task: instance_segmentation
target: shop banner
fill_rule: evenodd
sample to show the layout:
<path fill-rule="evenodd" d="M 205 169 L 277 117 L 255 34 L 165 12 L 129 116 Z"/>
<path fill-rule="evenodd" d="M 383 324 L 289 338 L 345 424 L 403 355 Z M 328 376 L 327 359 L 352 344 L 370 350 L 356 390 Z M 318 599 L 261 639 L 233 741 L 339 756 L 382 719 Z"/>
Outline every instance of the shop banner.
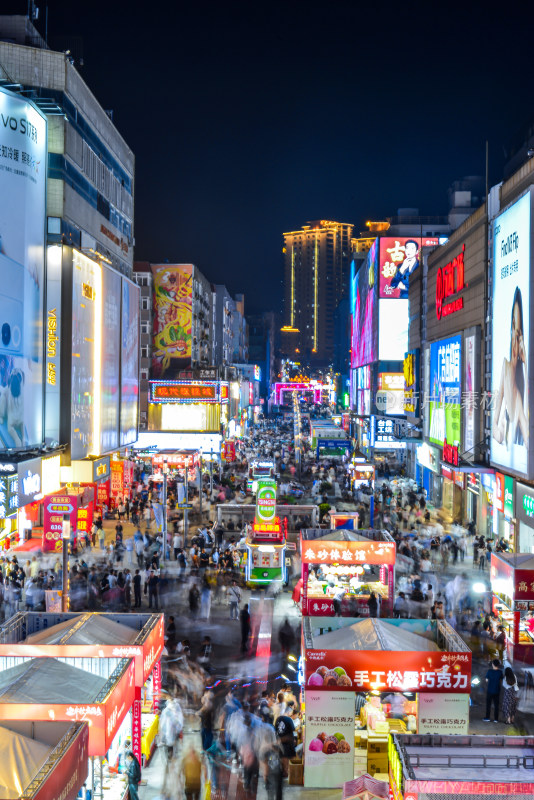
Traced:
<path fill-rule="evenodd" d="M 124 462 L 120 461 L 111 461 L 110 466 L 111 470 L 110 487 L 110 495 L 116 502 L 119 497 L 123 499 L 124 493 Z"/>
<path fill-rule="evenodd" d="M 315 692 L 307 690 L 306 698 L 304 761 L 304 787 L 326 788 L 339 787 L 345 782 L 354 778 L 354 718 L 355 692 L 338 693 L 334 691 L 326 692 Z"/>
<path fill-rule="evenodd" d="M 301 540 L 301 555 L 302 563 L 321 564 L 335 564 L 339 563 L 350 564 L 369 564 L 380 565 L 389 564 L 394 565 L 396 558 L 396 548 L 394 542 L 370 541 L 341 541 L 337 542 L 321 540 Z"/>
<path fill-rule="evenodd" d="M 441 795 L 443 797 L 461 795 L 481 796 L 491 795 L 493 799 L 497 796 L 508 797 L 512 795 L 533 797 L 534 793 L 534 782 L 516 782 L 500 780 L 488 781 L 464 780 L 419 780 L 405 779 L 404 796 L 405 800 L 412 798 L 416 800 L 420 794 L 424 796 L 431 794 Z"/>
<path fill-rule="evenodd" d="M 75 495 L 49 495 L 44 498 L 43 505 L 44 511 L 42 547 L 44 552 L 60 552 L 62 549 L 62 525 L 64 515 L 68 515 L 70 522 L 72 532 L 76 531 L 78 497 Z"/>
<path fill-rule="evenodd" d="M 34 794 L 30 792 L 32 800 L 49 800 L 54 797 L 60 800 L 74 800 L 87 779 L 88 771 L 89 725 L 82 725 L 73 739 L 54 767 L 48 774 L 43 785 L 38 787 Z M 23 793 L 22 800 L 30 796 Z"/>
<path fill-rule="evenodd" d="M 469 694 L 442 694 L 428 692 L 430 693 L 419 693 L 417 697 L 417 706 L 418 734 L 462 735 L 468 734 L 469 722 Z"/>
<path fill-rule="evenodd" d="M 97 484 L 97 507 L 101 509 L 104 504 L 109 506 L 110 500 L 110 481 L 109 479 Z"/>
<path fill-rule="evenodd" d="M 161 694 L 161 661 L 159 660 L 154 664 L 153 675 L 153 697 L 154 707 L 156 708 L 159 702 Z"/>
<path fill-rule="evenodd" d="M 142 711 L 141 688 L 140 686 L 136 686 L 135 691 L 135 697 L 132 709 L 132 751 L 138 760 L 140 765 L 142 764 L 142 722 L 141 717 Z"/>
<path fill-rule="evenodd" d="M 478 375 L 478 371 L 476 365 L 476 341 L 477 337 L 474 333 L 473 335 L 465 336 L 464 345 L 465 349 L 464 360 L 464 388 L 463 395 L 464 421 L 464 449 L 474 457 L 474 448 L 477 443 L 478 435 L 476 438 L 476 414 L 477 410 L 476 393 L 476 388 L 479 384 Z"/>
<path fill-rule="evenodd" d="M 305 672 L 306 686 L 314 689 L 322 689 L 344 691 L 365 691 L 378 690 L 435 692 L 440 693 L 469 693 L 471 688 L 471 653 L 431 651 L 415 652 L 331 650 L 310 650 L 305 652 Z"/>
<path fill-rule="evenodd" d="M 86 507 L 78 509 L 77 516 L 77 530 L 80 536 L 90 536 L 93 522 L 93 501 L 90 501 Z"/>

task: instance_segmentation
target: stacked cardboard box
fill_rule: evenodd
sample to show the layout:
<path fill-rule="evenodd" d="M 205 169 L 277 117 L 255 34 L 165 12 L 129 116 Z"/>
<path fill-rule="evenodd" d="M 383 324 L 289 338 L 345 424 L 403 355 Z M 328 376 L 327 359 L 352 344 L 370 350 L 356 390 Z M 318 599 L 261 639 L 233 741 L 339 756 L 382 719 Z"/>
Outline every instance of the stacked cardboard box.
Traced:
<path fill-rule="evenodd" d="M 367 770 L 370 775 L 374 775 L 377 773 L 388 773 L 388 751 L 389 737 L 386 735 L 378 735 L 374 734 L 369 736 L 368 741 L 368 755 Z"/>

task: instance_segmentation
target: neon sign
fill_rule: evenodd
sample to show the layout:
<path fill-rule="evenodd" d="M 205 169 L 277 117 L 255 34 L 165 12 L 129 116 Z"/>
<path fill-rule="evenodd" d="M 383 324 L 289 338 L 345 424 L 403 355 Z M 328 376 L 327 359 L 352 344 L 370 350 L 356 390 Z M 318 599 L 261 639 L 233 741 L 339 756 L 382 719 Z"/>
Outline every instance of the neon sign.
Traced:
<path fill-rule="evenodd" d="M 465 244 L 464 244 L 460 253 L 450 262 L 446 266 L 438 268 L 436 279 L 436 315 L 438 320 L 464 308 L 463 297 L 459 297 L 449 302 L 443 303 L 447 298 L 463 290 L 467 285 L 464 280 L 464 266 Z"/>

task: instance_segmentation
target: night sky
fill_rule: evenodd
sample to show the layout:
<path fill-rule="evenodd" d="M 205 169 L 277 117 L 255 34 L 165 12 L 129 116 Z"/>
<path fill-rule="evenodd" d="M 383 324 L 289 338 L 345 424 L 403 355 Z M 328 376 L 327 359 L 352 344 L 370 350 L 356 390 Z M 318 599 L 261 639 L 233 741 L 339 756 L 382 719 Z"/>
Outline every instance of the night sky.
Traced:
<path fill-rule="evenodd" d="M 136 155 L 136 260 L 194 262 L 212 282 L 225 282 L 231 292 L 244 292 L 248 312 L 282 309 L 282 231 L 296 229 L 310 219 L 327 218 L 353 223 L 362 231 L 365 220 L 385 218 L 402 206 L 417 206 L 422 214 L 447 214 L 447 186 L 467 174 L 484 174 L 486 138 L 490 144 L 490 181 L 500 181 L 505 147 L 533 116 L 531 52 L 532 15 L 520 3 L 363 3 L 351 1 L 268 3 L 157 2 L 137 4 L 111 0 L 80 3 L 49 0 L 48 31 L 51 45 L 70 35 L 83 37 L 83 76 L 105 109 L 113 109 L 115 123 Z M 38 1 L 43 17 L 45 0 Z"/>

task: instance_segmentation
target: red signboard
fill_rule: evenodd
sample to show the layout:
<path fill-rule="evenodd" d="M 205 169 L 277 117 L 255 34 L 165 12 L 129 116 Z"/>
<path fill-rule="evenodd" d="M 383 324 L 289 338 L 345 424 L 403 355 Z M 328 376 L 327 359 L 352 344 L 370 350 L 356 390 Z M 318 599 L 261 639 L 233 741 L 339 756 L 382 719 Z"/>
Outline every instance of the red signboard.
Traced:
<path fill-rule="evenodd" d="M 213 384 L 152 384 L 152 400 L 166 400 L 170 399 L 183 400 L 197 400 L 200 402 L 207 400 L 216 400 L 216 386 Z"/>
<path fill-rule="evenodd" d="M 72 531 L 76 530 L 78 504 L 78 495 L 58 494 L 46 496 L 43 501 L 43 526 L 42 547 L 44 552 L 60 552 L 62 549 L 62 524 L 65 515 L 68 515 Z"/>
<path fill-rule="evenodd" d="M 443 460 L 449 464 L 455 466 L 459 466 L 459 451 L 458 447 L 448 444 L 446 438 L 443 443 Z"/>
<path fill-rule="evenodd" d="M 267 522 L 259 521 L 253 523 L 254 538 L 268 540 L 280 540 L 284 538 L 284 533 L 282 530 L 282 526 L 279 517 L 275 517 L 272 522 Z"/>
<path fill-rule="evenodd" d="M 86 781 L 88 772 L 89 730 L 89 725 L 82 725 L 59 760 L 54 767 L 48 774 L 44 782 L 31 797 L 34 800 L 74 800 L 78 795 L 80 789 Z M 22 794 L 22 800 L 26 800 L 27 794 Z"/>
<path fill-rule="evenodd" d="M 141 688 L 140 686 L 136 686 L 135 691 L 135 697 L 132 709 L 132 750 L 141 765 L 142 761 L 142 749 L 141 745 L 142 741 L 142 724 L 141 715 L 142 711 Z"/>
<path fill-rule="evenodd" d="M 387 564 L 394 564 L 396 559 L 396 548 L 394 542 L 370 541 L 327 541 L 319 539 L 315 540 L 301 540 L 301 553 L 302 563 L 318 564 L 322 563 L 329 564 L 374 564 L 378 565 Z"/>
<path fill-rule="evenodd" d="M 161 694 L 161 663 L 158 659 L 154 666 L 153 673 L 153 699 L 154 707 L 157 708 L 158 704 Z"/>
<path fill-rule="evenodd" d="M 465 243 L 460 253 L 450 262 L 444 267 L 439 267 L 436 278 L 436 315 L 438 320 L 463 308 L 463 297 L 458 297 L 451 301 L 444 303 L 445 299 L 463 290 L 466 286 L 464 279 L 464 265 Z"/>
<path fill-rule="evenodd" d="M 444 796 L 468 795 L 477 796 L 491 795 L 492 797 L 513 795 L 534 796 L 534 782 L 517 782 L 500 780 L 490 781 L 462 780 L 419 780 L 405 779 L 404 796 L 405 800 L 409 798 L 417 799 L 420 793 L 425 796 L 432 794 Z"/>
<path fill-rule="evenodd" d="M 348 691 L 413 691 L 447 693 L 471 693 L 471 653 L 429 651 L 419 652 L 369 651 L 339 650 L 314 650 L 305 651 L 305 676 L 306 686 L 318 689 Z"/>
<path fill-rule="evenodd" d="M 97 507 L 101 508 L 105 504 L 109 506 L 110 498 L 110 479 L 97 484 Z"/>
<path fill-rule="evenodd" d="M 435 246 L 439 244 L 439 239 L 430 237 L 380 237 L 379 242 L 379 298 L 389 298 L 394 299 L 407 297 L 410 276 L 419 268 L 420 258 L 420 247 L 425 246 Z"/>

